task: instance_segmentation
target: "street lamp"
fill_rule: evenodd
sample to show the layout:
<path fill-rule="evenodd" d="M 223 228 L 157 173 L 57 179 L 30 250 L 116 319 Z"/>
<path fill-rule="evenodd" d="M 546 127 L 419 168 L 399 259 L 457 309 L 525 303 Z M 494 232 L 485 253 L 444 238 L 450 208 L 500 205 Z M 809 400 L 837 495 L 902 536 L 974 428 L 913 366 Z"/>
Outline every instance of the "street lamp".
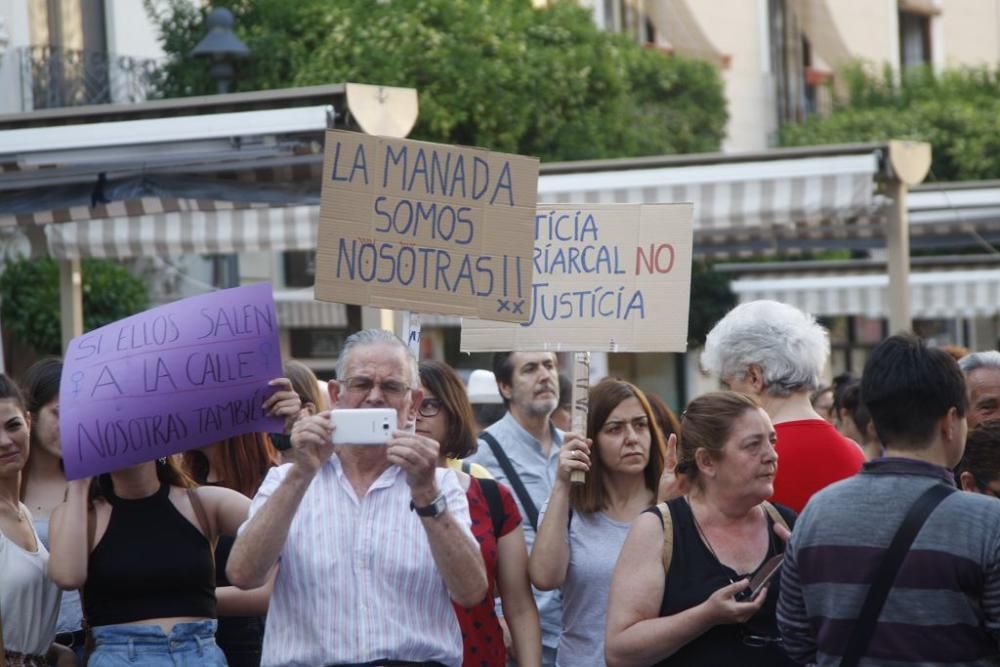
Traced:
<path fill-rule="evenodd" d="M 211 11 L 206 20 L 208 31 L 204 38 L 190 51 L 193 57 L 208 57 L 212 59 L 211 74 L 217 84 L 219 94 L 226 94 L 234 74 L 233 59 L 247 57 L 250 52 L 248 48 L 233 32 L 234 20 L 232 12 L 225 8 L 216 8 Z"/>

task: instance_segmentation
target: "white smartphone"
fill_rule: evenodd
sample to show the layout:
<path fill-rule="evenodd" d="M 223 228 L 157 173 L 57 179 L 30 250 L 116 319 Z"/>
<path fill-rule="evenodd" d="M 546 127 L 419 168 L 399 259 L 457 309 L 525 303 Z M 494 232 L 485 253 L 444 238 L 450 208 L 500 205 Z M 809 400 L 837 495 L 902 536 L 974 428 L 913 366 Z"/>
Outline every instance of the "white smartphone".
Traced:
<path fill-rule="evenodd" d="M 397 414 L 395 409 L 389 408 L 360 408 L 362 409 L 332 410 L 331 417 L 335 427 L 332 436 L 332 444 L 337 445 L 384 445 L 391 436 L 392 432 L 397 429 Z"/>

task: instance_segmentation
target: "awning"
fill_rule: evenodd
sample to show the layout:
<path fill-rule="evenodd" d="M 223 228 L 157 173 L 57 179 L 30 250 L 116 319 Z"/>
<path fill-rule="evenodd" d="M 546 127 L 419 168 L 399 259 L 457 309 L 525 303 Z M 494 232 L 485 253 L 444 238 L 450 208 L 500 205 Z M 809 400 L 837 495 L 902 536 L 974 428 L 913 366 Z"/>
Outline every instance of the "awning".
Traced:
<path fill-rule="evenodd" d="M 348 328 L 347 307 L 342 304 L 323 302 L 313 300 L 313 293 L 311 288 L 296 290 L 275 290 L 274 295 L 275 304 L 278 320 L 283 328 Z"/>
<path fill-rule="evenodd" d="M 656 29 L 669 43 L 675 53 L 707 61 L 722 67 L 728 67 L 730 56 L 722 52 L 712 41 L 700 25 L 688 0 L 647 0 L 645 4 L 646 13 Z"/>
<path fill-rule="evenodd" d="M 875 196 L 875 176 L 878 171 L 878 160 L 874 150 L 858 154 L 772 160 L 725 162 L 720 164 L 588 171 L 542 175 L 539 180 L 539 203 L 664 203 L 689 201 L 694 203 L 695 253 L 714 257 L 766 254 L 823 241 L 828 242 L 848 238 L 881 236 L 880 202 Z"/>
<path fill-rule="evenodd" d="M 129 258 L 147 256 L 169 256 L 260 251 L 315 250 L 319 205 L 305 205 L 207 211 L 202 210 L 122 216 L 45 225 L 49 254 L 57 259 L 102 258 Z"/>
<path fill-rule="evenodd" d="M 852 52 L 841 33 L 836 16 L 837 10 L 852 11 L 850 7 L 842 8 L 830 0 L 791 0 L 788 5 L 795 14 L 801 29 L 814 53 L 829 67 L 836 70 L 844 66 L 853 59 Z"/>
<path fill-rule="evenodd" d="M 734 280 L 731 284 L 741 303 L 761 299 L 769 299 L 789 304 L 817 316 L 853 315 L 884 319 L 889 311 L 887 295 L 889 279 L 885 273 L 835 276 L 801 274 L 776 277 L 757 277 Z M 916 272 L 910 274 L 912 317 L 924 319 L 992 316 L 1000 313 L 1000 268 L 986 269 L 965 269 Z"/>

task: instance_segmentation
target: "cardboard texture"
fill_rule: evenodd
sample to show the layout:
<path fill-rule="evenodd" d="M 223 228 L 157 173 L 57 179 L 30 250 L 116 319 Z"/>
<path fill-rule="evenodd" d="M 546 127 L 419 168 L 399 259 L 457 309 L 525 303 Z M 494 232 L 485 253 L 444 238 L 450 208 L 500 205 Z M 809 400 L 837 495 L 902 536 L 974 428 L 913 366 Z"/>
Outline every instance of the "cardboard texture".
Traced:
<path fill-rule="evenodd" d="M 526 324 L 511 325 L 464 318 L 462 323 L 461 350 L 469 352 L 514 350 L 531 351 L 682 352 L 686 350 L 690 292 L 693 234 L 693 204 L 611 204 L 557 205 L 538 209 L 535 225 L 534 273 L 531 318 Z"/>
<path fill-rule="evenodd" d="M 533 235 L 539 160 L 467 148 L 330 130 L 326 135 L 324 170 L 317 246 L 315 296 L 317 300 L 420 312 L 461 315 L 510 322 L 527 322 L 530 308 Z"/>
<path fill-rule="evenodd" d="M 74 338 L 67 348 L 60 385 L 60 430 L 66 477 L 71 480 L 111 471 L 213 443 L 245 432 L 283 432 L 285 420 L 264 415 L 262 403 L 277 390 L 268 381 L 283 375 L 277 321 L 270 283 L 260 283 L 249 286 L 212 292 L 153 308 Z"/>

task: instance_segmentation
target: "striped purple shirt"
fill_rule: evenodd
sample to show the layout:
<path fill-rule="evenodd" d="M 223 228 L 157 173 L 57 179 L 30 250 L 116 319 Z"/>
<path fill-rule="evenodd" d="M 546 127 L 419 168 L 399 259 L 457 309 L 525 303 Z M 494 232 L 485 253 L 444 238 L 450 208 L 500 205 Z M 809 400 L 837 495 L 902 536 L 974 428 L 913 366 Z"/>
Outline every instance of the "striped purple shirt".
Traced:
<path fill-rule="evenodd" d="M 267 617 L 262 660 L 262 666 L 313 666 L 342 663 L 363 663 L 380 659 L 439 662 L 456 667 L 462 663 L 463 649 L 461 634 L 446 586 L 433 559 L 426 533 L 417 515 L 409 509 L 410 493 L 403 470 L 392 465 L 375 481 L 362 498 L 358 499 L 335 454 L 316 474 L 298 508 L 285 543 Z M 468 504 L 453 471 L 441 468 L 436 470 L 438 487 L 445 493 L 449 511 L 472 540 Z M 250 518 L 260 509 L 286 476 L 291 464 L 272 469 L 251 504 Z"/>
<path fill-rule="evenodd" d="M 821 667 L 839 665 L 874 574 L 904 516 L 918 496 L 934 484 L 953 484 L 951 473 L 944 468 L 912 459 L 886 458 L 867 463 L 860 474 L 825 488 L 811 499 L 798 520 L 782 567 L 778 621 L 788 655 L 800 663 L 816 663 Z M 952 493 L 930 515 L 905 558 L 881 614 L 863 666 L 1000 665 L 1000 501 L 980 494 Z"/>

